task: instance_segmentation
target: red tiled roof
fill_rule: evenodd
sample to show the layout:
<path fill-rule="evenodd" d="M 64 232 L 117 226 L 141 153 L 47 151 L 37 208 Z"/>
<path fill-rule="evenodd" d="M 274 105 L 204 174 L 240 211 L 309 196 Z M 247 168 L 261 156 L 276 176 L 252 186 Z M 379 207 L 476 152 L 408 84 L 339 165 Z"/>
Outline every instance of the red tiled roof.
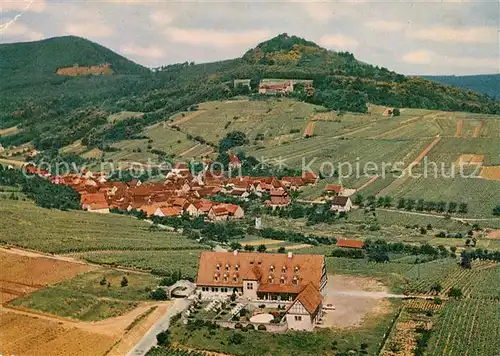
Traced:
<path fill-rule="evenodd" d="M 337 247 L 344 248 L 351 248 L 362 249 L 364 246 L 364 242 L 360 240 L 344 239 L 339 239 L 337 242 Z"/>
<path fill-rule="evenodd" d="M 318 308 L 323 300 L 323 296 L 320 294 L 319 290 L 310 284 L 308 284 L 300 293 L 295 301 L 289 308 L 290 309 L 298 300 L 302 304 L 309 313 L 309 314 L 313 314 Z"/>
<path fill-rule="evenodd" d="M 304 254 L 289 256 L 285 254 L 271 253 L 254 253 L 240 252 L 235 255 L 233 252 L 207 252 L 201 252 L 198 271 L 197 282 L 198 285 L 212 286 L 223 286 L 234 287 L 243 285 L 243 278 L 259 278 L 261 283 L 257 292 L 269 292 L 274 293 L 278 292 L 295 293 L 299 294 L 309 283 L 319 290 L 323 271 L 324 257 L 320 255 L 312 255 Z M 226 282 L 222 277 L 215 281 L 214 276 L 216 272 L 226 273 L 230 276 Z M 235 281 L 231 278 L 236 274 L 240 277 Z M 297 278 L 297 284 L 293 283 L 295 275 Z M 285 277 L 281 284 L 281 276 Z M 285 266 L 284 273 L 281 269 Z M 256 273 L 256 268 L 261 272 Z M 228 271 L 224 268 L 228 265 Z M 219 270 L 216 269 L 219 264 Z M 238 270 L 235 269 L 238 264 Z"/>
<path fill-rule="evenodd" d="M 338 194 L 339 193 L 342 191 L 342 186 L 340 185 L 331 184 L 327 184 L 325 188 L 325 191 L 328 192 L 333 192 Z"/>

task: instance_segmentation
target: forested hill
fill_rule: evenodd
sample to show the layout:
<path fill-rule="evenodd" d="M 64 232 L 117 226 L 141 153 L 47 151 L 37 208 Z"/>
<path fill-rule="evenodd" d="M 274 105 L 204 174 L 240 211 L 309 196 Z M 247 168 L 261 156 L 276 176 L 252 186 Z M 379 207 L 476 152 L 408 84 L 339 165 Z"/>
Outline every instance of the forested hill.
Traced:
<path fill-rule="evenodd" d="M 487 74 L 485 75 L 478 75 L 456 76 L 423 76 L 423 77 L 439 83 L 450 85 L 475 91 L 479 93 L 485 94 L 493 98 L 500 99 L 500 74 Z"/>
<path fill-rule="evenodd" d="M 52 38 L 39 41 L 8 44 L 0 44 L 0 76 L 3 82 L 2 87 L 19 84 L 13 80 L 26 81 L 49 78 L 55 75 L 58 69 L 77 65 L 82 67 L 108 64 L 115 74 L 142 74 L 149 70 L 98 44 L 82 38 L 73 36 Z"/>
<path fill-rule="evenodd" d="M 302 38 L 281 34 L 250 49 L 240 58 L 211 63 L 197 64 L 188 62 L 162 67 L 160 71 L 151 71 L 95 43 L 73 36 L 55 38 L 37 42 L 0 45 L 0 129 L 17 126 L 16 134 L 0 137 L 0 145 L 9 146 L 31 142 L 38 149 L 57 149 L 81 139 L 84 145 L 105 149 L 113 142 L 138 137 L 144 127 L 167 118 L 176 112 L 185 110 L 200 102 L 224 99 L 239 94 L 255 94 L 259 81 L 266 78 L 313 79 L 314 94 L 298 89 L 292 94 L 296 99 L 322 105 L 333 110 L 365 112 L 369 103 L 398 107 L 423 108 L 450 111 L 467 111 L 479 113 L 500 113 L 500 102 L 474 92 L 437 83 L 418 77 L 409 78 L 384 68 L 360 62 L 351 53 L 330 51 Z M 73 66 L 76 62 L 80 66 L 96 66 L 109 63 L 113 75 L 81 75 L 76 77 L 56 74 L 58 69 Z M 145 115 L 114 122 L 107 121 L 108 115 L 122 111 L 141 112 Z M 233 87 L 233 79 L 250 79 L 253 93 L 249 93 L 247 88 Z"/>

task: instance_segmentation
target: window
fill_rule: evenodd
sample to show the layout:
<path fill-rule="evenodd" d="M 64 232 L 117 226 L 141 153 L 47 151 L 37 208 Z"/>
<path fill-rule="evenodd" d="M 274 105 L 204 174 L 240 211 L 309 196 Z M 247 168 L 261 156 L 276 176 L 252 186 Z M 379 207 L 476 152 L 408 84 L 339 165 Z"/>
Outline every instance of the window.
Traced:
<path fill-rule="evenodd" d="M 298 280 L 297 277 L 294 277 L 292 282 L 295 286 L 296 285 L 298 284 Z"/>
<path fill-rule="evenodd" d="M 227 271 L 229 271 L 230 267 L 230 265 L 228 264 L 226 264 L 225 269 Z"/>
<path fill-rule="evenodd" d="M 251 283 L 247 283 L 247 289 L 252 290 L 253 290 L 253 284 Z"/>
<path fill-rule="evenodd" d="M 282 269 L 282 273 L 286 273 L 286 266 L 283 266 Z"/>
<path fill-rule="evenodd" d="M 275 267 L 273 266 L 275 265 L 271 265 L 270 268 L 270 272 L 274 272 Z"/>
<path fill-rule="evenodd" d="M 211 292 L 215 292 L 215 288 L 213 286 L 211 290 L 213 291 Z"/>
<path fill-rule="evenodd" d="M 237 263 L 235 266 L 235 270 L 238 271 L 239 271 L 239 266 Z"/>
<path fill-rule="evenodd" d="M 296 316 L 294 317 L 295 321 L 302 321 L 302 316 Z"/>
<path fill-rule="evenodd" d="M 281 277 L 280 282 L 282 284 L 286 283 L 285 282 L 285 278 L 283 277 Z"/>

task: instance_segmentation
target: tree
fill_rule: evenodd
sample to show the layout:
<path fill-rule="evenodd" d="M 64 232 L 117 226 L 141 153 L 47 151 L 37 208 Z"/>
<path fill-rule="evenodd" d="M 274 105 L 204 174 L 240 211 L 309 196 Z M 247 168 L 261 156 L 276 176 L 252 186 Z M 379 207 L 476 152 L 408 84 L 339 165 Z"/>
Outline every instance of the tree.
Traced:
<path fill-rule="evenodd" d="M 231 242 L 230 247 L 230 249 L 234 251 L 235 250 L 240 250 L 242 249 L 242 245 L 240 243 L 236 242 Z"/>
<path fill-rule="evenodd" d="M 460 266 L 463 268 L 470 269 L 472 268 L 472 264 L 471 259 L 469 254 L 465 252 L 464 251 L 461 255 Z"/>
<path fill-rule="evenodd" d="M 256 248 L 252 245 L 245 245 L 244 248 L 245 251 L 250 252 L 254 251 L 255 249 Z"/>
<path fill-rule="evenodd" d="M 263 253 L 266 252 L 267 249 L 266 245 L 262 244 L 258 246 L 257 250 L 259 253 Z"/>
<path fill-rule="evenodd" d="M 125 287 L 128 286 L 128 280 L 126 276 L 124 276 L 121 281 L 121 287 Z"/>
<path fill-rule="evenodd" d="M 278 253 L 286 253 L 286 250 L 284 246 L 282 246 L 278 249 Z"/>
<path fill-rule="evenodd" d="M 466 203 L 460 203 L 458 209 L 459 213 L 463 214 L 467 214 L 468 212 L 468 204 Z"/>
<path fill-rule="evenodd" d="M 101 287 L 102 286 L 105 286 L 107 283 L 107 281 L 105 277 L 103 277 L 100 282 Z"/>
<path fill-rule="evenodd" d="M 457 203 L 453 202 L 449 202 L 448 205 L 448 207 L 447 212 L 450 213 L 455 213 L 457 209 Z"/>
<path fill-rule="evenodd" d="M 496 206 L 493 210 L 493 215 L 498 216 L 500 216 L 500 205 Z"/>
<path fill-rule="evenodd" d="M 440 283 L 438 282 L 436 282 L 431 286 L 430 291 L 435 293 L 438 294 L 442 291 L 442 287 Z"/>
<path fill-rule="evenodd" d="M 170 341 L 171 343 L 170 336 L 170 332 L 169 330 L 165 330 L 165 331 L 160 332 L 156 337 L 158 345 L 161 346 L 166 347 L 170 346 Z"/>
<path fill-rule="evenodd" d="M 397 208 L 400 209 L 404 209 L 406 205 L 406 201 L 405 198 L 400 198 L 398 201 Z"/>
<path fill-rule="evenodd" d="M 238 345 L 242 343 L 244 339 L 243 335 L 239 333 L 233 333 L 229 336 L 228 340 L 229 344 L 231 344 Z"/>
<path fill-rule="evenodd" d="M 356 193 L 353 203 L 355 205 L 362 205 L 364 200 L 364 198 L 362 194 L 358 193 Z"/>
<path fill-rule="evenodd" d="M 166 292 L 163 288 L 158 288 L 151 293 L 151 298 L 154 300 L 168 300 L 168 296 Z"/>
<path fill-rule="evenodd" d="M 400 116 L 400 109 L 395 107 L 396 108 L 393 108 L 392 116 L 395 117 Z"/>
<path fill-rule="evenodd" d="M 463 294 L 462 290 L 458 287 L 453 287 L 447 292 L 448 297 L 457 299 L 462 297 L 463 295 Z"/>

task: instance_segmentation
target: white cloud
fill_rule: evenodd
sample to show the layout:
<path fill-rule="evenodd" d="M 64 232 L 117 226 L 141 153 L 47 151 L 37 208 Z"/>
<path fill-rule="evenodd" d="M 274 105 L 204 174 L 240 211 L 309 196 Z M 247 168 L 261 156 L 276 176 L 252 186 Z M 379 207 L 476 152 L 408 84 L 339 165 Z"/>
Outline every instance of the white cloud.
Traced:
<path fill-rule="evenodd" d="M 403 56 L 403 61 L 412 64 L 427 64 L 444 68 L 452 67 L 459 68 L 485 68 L 498 69 L 500 64 L 497 58 L 478 57 L 456 56 L 450 56 L 442 55 L 429 51 L 423 50 L 408 53 Z"/>
<path fill-rule="evenodd" d="M 365 26 L 375 31 L 386 32 L 395 32 L 403 30 L 405 28 L 406 24 L 402 22 L 393 21 L 381 20 L 376 20 L 374 21 L 370 21 L 365 23 Z"/>
<path fill-rule="evenodd" d="M 11 37 L 20 38 L 30 41 L 34 41 L 39 40 L 44 38 L 44 35 L 40 32 L 34 30 L 22 24 L 19 23 L 15 23 L 10 26 L 6 28 L 0 30 L 0 38 L 3 43 L 5 38 L 13 38 Z"/>
<path fill-rule="evenodd" d="M 160 47 L 154 46 L 145 47 L 139 46 L 130 45 L 126 45 L 121 48 L 121 52 L 124 54 L 133 56 L 151 58 L 155 59 L 164 57 L 165 53 L 164 52 Z"/>
<path fill-rule="evenodd" d="M 356 39 L 347 36 L 341 35 L 323 35 L 318 42 L 321 45 L 325 47 L 339 50 L 354 49 L 358 47 L 359 43 Z"/>
<path fill-rule="evenodd" d="M 499 39 L 499 30 L 492 27 L 479 27 L 457 28 L 440 26 L 436 26 L 415 31 L 410 33 L 410 37 L 421 40 L 443 42 L 468 43 L 498 43 Z"/>
<path fill-rule="evenodd" d="M 36 12 L 43 12 L 46 7 L 46 0 L 0 0 L 0 12 L 8 12 L 12 11 L 21 12 L 27 11 Z"/>
<path fill-rule="evenodd" d="M 415 64 L 430 64 L 432 61 L 432 59 L 435 55 L 431 52 L 423 50 L 419 51 L 418 51 L 407 53 L 403 56 L 403 60 L 408 63 Z"/>
<path fill-rule="evenodd" d="M 164 26 L 168 25 L 173 21 L 174 17 L 172 14 L 165 11 L 157 11 L 155 12 L 150 14 L 150 20 L 154 23 L 160 26 Z"/>
<path fill-rule="evenodd" d="M 68 23 L 65 28 L 65 31 L 69 34 L 84 37 L 108 37 L 112 35 L 114 31 L 111 27 L 105 24 L 100 23 L 84 22 L 86 23 Z"/>
<path fill-rule="evenodd" d="M 221 30 L 186 28 L 168 27 L 165 31 L 165 35 L 174 42 L 182 43 L 190 45 L 200 46 L 226 47 L 248 45 L 254 45 L 260 41 L 264 40 L 270 37 L 270 32 L 266 30 L 251 30 L 243 32 L 233 32 Z"/>

